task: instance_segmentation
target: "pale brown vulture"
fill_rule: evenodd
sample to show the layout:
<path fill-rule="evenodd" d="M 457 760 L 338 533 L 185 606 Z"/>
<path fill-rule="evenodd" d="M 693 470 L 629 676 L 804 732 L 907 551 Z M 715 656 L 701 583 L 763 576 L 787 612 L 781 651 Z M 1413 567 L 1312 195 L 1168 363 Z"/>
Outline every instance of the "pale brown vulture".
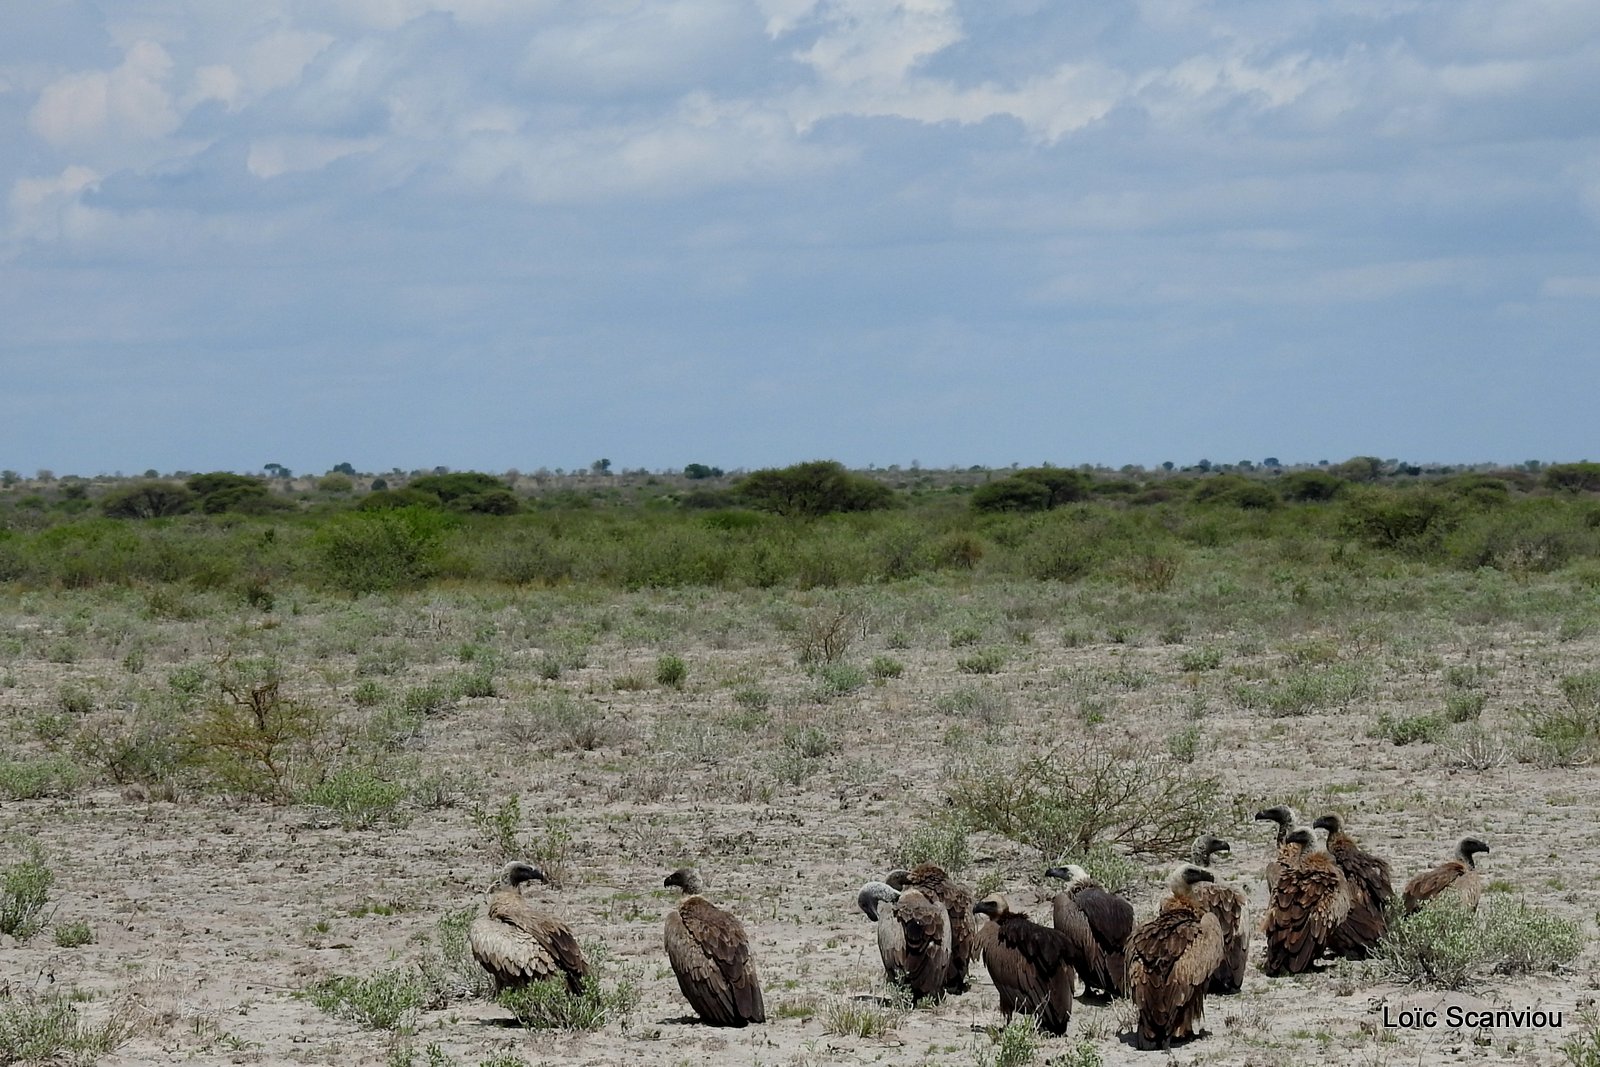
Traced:
<path fill-rule="evenodd" d="M 1460 839 L 1453 858 L 1428 871 L 1418 874 L 1408 881 L 1403 890 L 1404 907 L 1407 914 L 1413 913 L 1425 903 L 1447 890 L 1453 890 L 1468 910 L 1476 910 L 1482 890 L 1482 879 L 1473 859 L 1476 854 L 1490 852 L 1489 846 L 1480 839 L 1471 836 Z"/>
<path fill-rule="evenodd" d="M 1387 862 L 1360 848 L 1355 839 L 1344 830 L 1341 817 L 1329 813 L 1315 820 L 1312 828 L 1327 831 L 1326 848 L 1344 874 L 1348 885 L 1351 903 L 1348 916 L 1332 933 L 1327 948 L 1332 955 L 1354 960 L 1366 960 L 1387 929 L 1386 916 L 1388 907 L 1394 896 L 1390 866 Z"/>
<path fill-rule="evenodd" d="M 736 1027 L 765 1022 L 763 994 L 743 926 L 736 917 L 705 900 L 700 874 L 692 868 L 681 868 L 664 878 L 663 886 L 681 888 L 685 895 L 678 905 L 665 916 L 665 948 L 682 992 L 700 1018 L 709 1025 Z"/>
<path fill-rule="evenodd" d="M 1298 816 L 1294 809 L 1285 805 L 1279 805 L 1256 812 L 1255 820 L 1271 821 L 1277 824 L 1276 838 L 1279 849 L 1273 859 L 1269 861 L 1265 873 L 1269 892 L 1275 888 L 1279 877 L 1284 870 L 1295 865 L 1299 858 L 1300 847 L 1287 842 L 1288 835 L 1299 825 Z"/>
<path fill-rule="evenodd" d="M 1299 862 L 1283 871 L 1271 895 L 1271 901 L 1264 922 L 1266 954 L 1263 970 L 1270 977 L 1309 972 L 1327 947 L 1332 933 L 1347 917 L 1350 907 L 1350 894 L 1346 878 L 1327 850 L 1318 843 L 1311 829 L 1300 827 L 1290 832 L 1285 842 L 1300 844 Z"/>
<path fill-rule="evenodd" d="M 1173 1041 L 1202 1036 L 1205 992 L 1224 957 L 1224 937 L 1216 916 L 1198 906 L 1192 897 L 1195 886 L 1215 880 L 1209 871 L 1191 864 L 1182 864 L 1168 878 L 1170 895 L 1163 901 L 1156 916 L 1139 926 L 1128 941 L 1128 990 L 1138 1014 L 1132 1043 L 1142 1050 L 1169 1049 Z"/>
<path fill-rule="evenodd" d="M 892 887 L 903 892 L 909 888 L 917 888 L 927 899 L 945 907 L 951 927 L 950 957 L 943 986 L 946 992 L 960 994 L 968 990 L 968 972 L 978 950 L 971 892 L 949 877 L 941 867 L 931 863 L 921 863 L 909 871 L 897 869 L 887 875 L 885 881 Z"/>
<path fill-rule="evenodd" d="M 1219 881 L 1196 883 L 1191 890 L 1191 898 L 1196 906 L 1217 918 L 1224 942 L 1223 957 L 1208 986 L 1208 993 L 1231 994 L 1241 991 L 1248 958 L 1250 929 L 1247 917 L 1247 898 L 1244 892 Z M 1195 840 L 1192 850 L 1191 865 L 1209 870 L 1212 856 L 1219 852 L 1231 852 L 1230 843 L 1207 832 Z"/>
<path fill-rule="evenodd" d="M 1041 1030 L 1057 1035 L 1064 1034 L 1070 1022 L 1075 988 L 1075 967 L 1093 945 L 1085 928 L 1078 941 L 1065 932 L 1033 922 L 1026 914 L 1013 910 L 1007 897 L 997 893 L 976 904 L 972 910 L 991 919 L 978 933 L 978 942 L 987 969 L 999 995 L 1001 1012 L 1008 1024 L 1014 1012 L 1034 1015 Z"/>
<path fill-rule="evenodd" d="M 530 864 L 518 861 L 507 864 L 498 882 L 490 889 L 487 915 L 477 918 L 469 928 L 469 945 L 474 958 L 491 976 L 496 991 L 562 976 L 574 996 L 582 991 L 582 980 L 590 969 L 568 925 L 536 911 L 522 898 L 521 887 L 529 881 L 548 881 L 542 871 Z"/>
<path fill-rule="evenodd" d="M 891 982 L 905 985 L 916 1000 L 936 998 L 942 994 L 949 965 L 951 945 L 951 926 L 948 912 L 917 889 L 909 888 L 903 893 L 882 882 L 871 882 L 861 888 L 857 900 L 861 909 L 877 926 L 879 951 L 887 977 Z"/>
<path fill-rule="evenodd" d="M 1091 956 L 1082 974 L 1087 990 L 1110 996 L 1121 996 L 1127 993 L 1126 944 L 1134 925 L 1134 911 L 1131 903 L 1101 886 L 1079 865 L 1049 868 L 1045 875 L 1068 881 L 1067 889 L 1053 899 L 1054 923 L 1058 929 L 1068 929 L 1077 923 L 1076 913 L 1081 914 L 1094 940 L 1097 952 Z"/>

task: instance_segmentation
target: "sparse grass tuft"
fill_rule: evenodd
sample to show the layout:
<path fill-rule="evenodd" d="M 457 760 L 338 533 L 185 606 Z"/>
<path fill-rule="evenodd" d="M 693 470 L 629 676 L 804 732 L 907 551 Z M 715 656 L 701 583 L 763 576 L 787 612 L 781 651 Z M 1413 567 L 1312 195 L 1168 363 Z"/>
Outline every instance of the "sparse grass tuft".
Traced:
<path fill-rule="evenodd" d="M 976 1067 L 1025 1067 L 1035 1062 L 1042 1043 L 1042 1036 L 1032 1016 L 1028 1015 L 1013 1016 L 1012 1021 L 994 1035 L 992 1048 L 976 1048 L 974 1058 Z"/>
<path fill-rule="evenodd" d="M 73 948 L 92 943 L 95 939 L 91 926 L 85 921 L 80 920 L 55 924 L 52 931 L 55 944 L 62 948 Z"/>
<path fill-rule="evenodd" d="M 882 1038 L 893 1034 L 904 1021 L 907 1013 L 902 1006 L 844 997 L 834 997 L 827 1002 L 822 1011 L 823 1032 L 831 1035 L 864 1038 Z"/>
<path fill-rule="evenodd" d="M 924 862 L 933 862 L 953 874 L 958 874 L 971 864 L 972 860 L 965 827 L 948 822 L 922 824 L 902 838 L 891 859 L 895 866 L 908 869 Z"/>
<path fill-rule="evenodd" d="M 1369 737 L 1389 740 L 1393 745 L 1402 746 L 1416 742 L 1429 743 L 1437 742 L 1445 735 L 1448 725 L 1442 718 L 1429 714 L 1402 716 L 1396 717 L 1385 709 L 1367 731 Z"/>
<path fill-rule="evenodd" d="M 133 1028 L 123 1013 L 115 1013 L 103 1023 L 91 1024 L 82 1019 L 76 1006 L 65 998 L 51 997 L 35 1000 L 7 999 L 0 999 L 0 1063 L 48 1067 L 88 1067 L 124 1043 L 132 1034 Z"/>
<path fill-rule="evenodd" d="M 399 824 L 407 821 L 402 805 L 408 794 L 407 785 L 387 779 L 374 768 L 358 766 L 341 767 L 306 790 L 303 797 L 305 803 L 324 808 L 333 813 L 346 829 L 367 829 L 381 822 Z"/>

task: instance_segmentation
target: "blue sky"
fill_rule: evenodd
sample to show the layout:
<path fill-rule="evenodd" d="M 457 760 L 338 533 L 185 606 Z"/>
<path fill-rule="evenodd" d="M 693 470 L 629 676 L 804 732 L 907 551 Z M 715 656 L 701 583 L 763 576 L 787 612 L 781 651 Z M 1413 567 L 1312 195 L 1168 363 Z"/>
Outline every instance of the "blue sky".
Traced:
<path fill-rule="evenodd" d="M 226 468 L 574 467 L 608 456 L 616 467 L 759 466 L 827 456 L 856 465 L 1339 460 L 1357 453 L 1424 461 L 1600 458 L 1600 5 L 1590 0 L 306 0 L 8 0 L 0 14 L 0 467 L 61 473 Z"/>

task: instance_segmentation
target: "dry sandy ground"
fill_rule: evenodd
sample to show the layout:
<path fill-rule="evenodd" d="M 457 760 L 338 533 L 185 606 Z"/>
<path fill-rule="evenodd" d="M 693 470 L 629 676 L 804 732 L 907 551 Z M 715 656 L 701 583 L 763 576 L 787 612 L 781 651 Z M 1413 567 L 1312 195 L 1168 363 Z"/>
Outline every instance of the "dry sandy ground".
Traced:
<path fill-rule="evenodd" d="M 1403 878 L 1442 858 L 1461 833 L 1478 833 L 1494 847 L 1482 865 L 1499 887 L 1582 923 L 1592 938 L 1600 889 L 1592 875 L 1600 781 L 1590 767 L 1545 769 L 1512 760 L 1485 771 L 1452 771 L 1439 744 L 1396 745 L 1365 734 L 1379 708 L 1410 714 L 1442 707 L 1445 668 L 1466 662 L 1486 669 L 1485 727 L 1510 734 L 1518 705 L 1556 699 L 1559 676 L 1594 664 L 1597 644 L 1524 629 L 1434 626 L 1418 640 L 1371 643 L 1347 633 L 1217 633 L 1120 645 L 1043 620 L 1009 630 L 1007 664 L 995 675 L 962 674 L 944 620 L 868 612 L 848 660 L 889 654 L 906 665 L 903 676 L 820 703 L 784 629 L 750 599 L 623 597 L 625 617 L 652 617 L 654 636 L 601 628 L 579 666 L 547 681 L 534 672 L 543 650 L 496 604 L 456 608 L 447 599 L 395 607 L 390 640 L 413 648 L 406 669 L 382 680 L 396 689 L 453 667 L 447 650 L 470 638 L 501 649 L 500 696 L 465 700 L 429 718 L 420 747 L 427 765 L 468 775 L 486 804 L 518 796 L 530 834 L 554 814 L 570 818 L 575 843 L 565 886 L 529 892 L 643 981 L 642 1005 L 629 1023 L 575 1036 L 508 1029 L 498 1006 L 476 1000 L 421 1014 L 410 1047 L 435 1045 L 464 1067 L 508 1051 L 533 1064 L 978 1064 L 991 1053 L 997 998 L 981 968 L 974 992 L 908 1015 L 888 1039 L 858 1039 L 824 1032 L 828 1004 L 881 991 L 872 928 L 853 907 L 856 887 L 886 870 L 908 831 L 949 817 L 941 770 L 963 745 L 1013 752 L 1085 732 L 1085 706 L 1106 720 L 1091 729 L 1167 736 L 1196 720 L 1202 727 L 1196 770 L 1220 772 L 1249 806 L 1292 800 L 1311 813 L 1330 807 Z M 441 913 L 478 903 L 499 862 L 465 805 L 417 812 L 406 826 L 345 830 L 318 809 L 187 796 L 163 803 L 96 786 L 70 797 L 0 804 L 0 860 L 37 840 L 57 873 L 56 916 L 90 922 L 96 942 L 64 950 L 45 935 L 0 947 L 0 979 L 13 993 L 77 990 L 88 1018 L 130 1004 L 141 1030 L 102 1063 L 386 1064 L 398 1039 L 327 1015 L 295 993 L 317 979 L 411 962 Z M 1210 1037 L 1174 1051 L 1175 1063 L 1285 1064 L 1565 1063 L 1559 1047 L 1594 994 L 1597 950 L 1591 945 L 1567 970 L 1531 978 L 1491 979 L 1454 1001 L 1561 1010 L 1564 1031 L 1384 1030 L 1381 1011 L 1439 1002 L 1441 994 L 1387 983 L 1370 966 L 1277 981 L 1252 970 L 1242 995 L 1208 1002 Z M 662 875 L 687 859 L 706 872 L 712 896 L 743 916 L 764 976 L 772 1022 L 740 1032 L 692 1024 L 661 952 Z M 212 654 L 220 638 L 270 643 L 287 665 L 295 695 L 356 712 L 349 698 L 361 654 L 318 639 L 344 608 L 316 604 L 249 639 L 247 616 L 154 623 L 147 676 Z M 1371 687 L 1355 706 L 1275 719 L 1229 698 L 1229 687 L 1311 647 L 1372 666 Z M 4 622 L 43 635 L 10 660 L 0 711 L 14 725 L 54 701 L 64 680 L 109 689 L 126 681 L 119 649 L 88 640 L 76 663 L 54 663 L 35 653 L 63 623 L 51 607 L 12 605 Z M 544 751 L 507 734 L 506 711 L 553 687 L 605 707 L 618 736 L 595 751 Z M 1068 1039 L 1044 1041 L 1038 1062 L 1080 1055 L 1085 1036 L 1106 1065 L 1165 1062 L 1121 1043 L 1129 1008 L 1080 1003 Z M 967 882 L 996 877 L 1041 919 L 1040 855 L 992 834 L 974 833 Z M 1217 830 L 1236 844 L 1218 869 L 1262 905 L 1270 828 L 1218 813 Z M 785 729 L 823 728 L 833 748 L 792 785 L 771 769 Z M 756 683 L 771 688 L 770 720 L 750 729 L 731 693 Z M 689 681 L 679 690 L 651 681 L 663 647 L 685 657 Z M 1202 645 L 1226 652 L 1218 671 L 1182 672 L 1177 657 Z M 977 602 L 968 609 L 995 644 L 1006 614 Z M 1161 872 L 1154 864 L 1135 894 L 1142 915 L 1152 909 Z M 743 799 L 754 781 L 774 788 L 771 799 Z M 721 611 L 727 624 L 696 623 Z"/>

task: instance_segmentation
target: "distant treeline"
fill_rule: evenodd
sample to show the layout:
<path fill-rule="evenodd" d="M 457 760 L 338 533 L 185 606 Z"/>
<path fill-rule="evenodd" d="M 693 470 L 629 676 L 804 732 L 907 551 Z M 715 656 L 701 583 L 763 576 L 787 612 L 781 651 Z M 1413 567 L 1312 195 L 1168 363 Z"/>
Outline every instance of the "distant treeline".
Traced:
<path fill-rule="evenodd" d="M 356 491 L 353 479 L 287 493 L 271 480 L 226 472 L 101 484 L 18 485 L 0 495 L 0 581 L 24 587 L 84 587 L 110 583 L 176 583 L 233 591 L 265 606 L 290 586 L 364 593 L 452 582 L 531 586 L 590 584 L 607 587 L 825 587 L 900 580 L 944 573 L 1074 581 L 1108 576 L 1146 590 L 1164 588 L 1208 553 L 1249 551 L 1286 566 L 1381 554 L 1427 566 L 1545 572 L 1600 562 L 1600 464 L 1582 463 L 1441 475 L 1386 469 L 1382 461 L 1361 458 L 1327 468 L 1131 475 L 1049 467 L 997 471 L 957 484 L 895 488 L 903 473 L 853 472 L 826 460 L 742 475 L 690 477 L 679 482 L 631 476 L 633 497 L 565 491 L 531 496 L 503 478 L 471 472 L 424 474 L 398 485 Z"/>

